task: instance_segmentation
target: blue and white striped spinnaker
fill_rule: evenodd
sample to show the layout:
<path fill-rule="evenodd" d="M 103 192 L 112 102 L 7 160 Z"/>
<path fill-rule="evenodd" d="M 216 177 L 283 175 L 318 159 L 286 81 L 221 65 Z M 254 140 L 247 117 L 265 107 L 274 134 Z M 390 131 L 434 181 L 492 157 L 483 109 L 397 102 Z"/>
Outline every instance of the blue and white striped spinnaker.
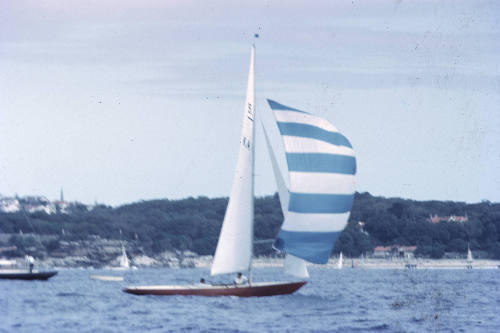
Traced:
<path fill-rule="evenodd" d="M 290 180 L 290 195 L 285 220 L 273 246 L 277 249 L 313 263 L 323 264 L 328 261 L 335 242 L 346 225 L 352 206 L 355 190 L 355 183 L 356 163 L 354 151 L 348 139 L 344 136 L 329 122 L 312 114 L 283 105 L 271 100 L 267 100 L 275 116 L 279 130 L 283 138 Z"/>

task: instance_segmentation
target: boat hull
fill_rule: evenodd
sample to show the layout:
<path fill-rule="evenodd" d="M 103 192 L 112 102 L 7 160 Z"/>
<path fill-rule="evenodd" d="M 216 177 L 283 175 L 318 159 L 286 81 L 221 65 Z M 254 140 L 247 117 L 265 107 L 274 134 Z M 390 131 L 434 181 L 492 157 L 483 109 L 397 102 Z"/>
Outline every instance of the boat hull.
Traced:
<path fill-rule="evenodd" d="M 118 281 L 122 281 L 125 279 L 121 276 L 114 276 L 96 275 L 90 275 L 91 279 L 105 281 L 114 281 L 112 282 Z"/>
<path fill-rule="evenodd" d="M 282 295 L 290 294 L 296 291 L 308 282 L 306 281 L 301 281 L 299 282 L 281 282 L 265 283 L 261 282 L 243 286 L 227 285 L 206 285 L 184 286 L 146 286 L 128 287 L 122 290 L 125 292 L 137 295 L 161 295 L 165 296 L 178 295 L 207 296 L 227 296 L 250 297 L 256 297 Z"/>
<path fill-rule="evenodd" d="M 0 279 L 8 279 L 29 280 L 46 280 L 52 277 L 58 273 L 57 271 L 32 272 L 18 272 L 14 271 L 12 272 L 0 272 Z"/>

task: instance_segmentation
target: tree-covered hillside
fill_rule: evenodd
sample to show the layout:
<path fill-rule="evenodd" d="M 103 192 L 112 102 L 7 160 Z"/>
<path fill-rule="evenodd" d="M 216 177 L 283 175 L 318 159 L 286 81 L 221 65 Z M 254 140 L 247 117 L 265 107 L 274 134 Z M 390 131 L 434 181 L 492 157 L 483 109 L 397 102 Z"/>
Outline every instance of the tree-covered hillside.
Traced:
<path fill-rule="evenodd" d="M 0 213 L 0 233 L 11 235 L 0 239 L 0 247 L 16 246 L 16 250 L 10 251 L 10 255 L 21 255 L 26 247 L 41 246 L 19 234 L 34 233 L 38 235 L 54 235 L 41 243 L 48 252 L 57 251 L 60 241 L 83 240 L 96 235 L 102 238 L 122 239 L 135 244 L 147 254 L 153 255 L 166 250 L 190 250 L 201 255 L 214 253 L 228 198 L 214 198 L 199 197 L 179 200 L 162 200 L 142 201 L 113 208 L 102 204 L 89 211 L 86 206 L 74 205 L 69 213 L 48 214 L 41 212 L 30 214 L 28 218 L 23 212 L 9 213 Z M 372 251 L 376 245 L 417 245 L 417 255 L 439 258 L 446 252 L 466 252 L 468 242 L 473 250 L 482 251 L 489 257 L 500 259 L 500 205 L 487 202 L 469 204 L 457 202 L 421 201 L 376 197 L 366 193 L 357 193 L 348 225 L 335 245 L 334 253 L 342 252 L 348 256 L 358 256 Z M 255 199 L 255 240 L 275 238 L 283 219 L 278 195 Z M 453 215 L 468 216 L 468 222 L 448 222 L 430 223 L 430 215 L 448 216 Z M 271 254 L 270 244 L 260 244 L 256 246 L 256 254 Z"/>

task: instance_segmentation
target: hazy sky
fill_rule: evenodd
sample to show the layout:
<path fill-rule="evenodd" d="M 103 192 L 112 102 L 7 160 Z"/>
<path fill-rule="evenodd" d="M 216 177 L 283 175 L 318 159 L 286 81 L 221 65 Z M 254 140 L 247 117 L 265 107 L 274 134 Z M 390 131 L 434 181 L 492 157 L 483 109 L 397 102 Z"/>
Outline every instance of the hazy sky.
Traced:
<path fill-rule="evenodd" d="M 284 1 L 166 1 L 96 0 L 78 1 L 0 0 L 0 195 L 42 195 L 54 200 L 63 186 L 67 201 L 100 202 L 114 205 L 141 200 L 205 195 L 211 197 L 229 195 L 237 158 L 252 35 L 258 31 L 256 67 L 257 110 L 271 130 L 275 130 L 265 97 L 327 118 L 349 138 L 358 154 L 358 191 L 368 191 L 376 195 L 395 196 L 420 200 L 500 201 L 500 1 Z M 264 141 L 259 139 L 257 148 L 256 195 L 272 194 L 276 189 Z M 273 145 L 280 150 L 280 143 L 275 132 Z"/>

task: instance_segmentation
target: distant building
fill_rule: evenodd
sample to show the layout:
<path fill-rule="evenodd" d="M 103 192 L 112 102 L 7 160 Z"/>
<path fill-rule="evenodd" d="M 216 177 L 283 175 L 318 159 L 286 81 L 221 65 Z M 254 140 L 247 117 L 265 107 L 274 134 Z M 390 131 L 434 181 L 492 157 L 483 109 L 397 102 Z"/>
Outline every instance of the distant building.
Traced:
<path fill-rule="evenodd" d="M 5 197 L 0 195 L 0 212 L 9 213 L 18 212 L 24 210 L 28 213 L 43 212 L 47 214 L 64 213 L 69 213 L 72 206 L 77 206 L 85 207 L 88 211 L 92 210 L 94 206 L 77 203 L 71 203 L 64 201 L 63 193 L 61 188 L 61 200 L 50 201 L 46 198 L 42 196 L 30 196 L 20 197 L 17 195 L 14 197 Z"/>
<path fill-rule="evenodd" d="M 57 201 L 58 200 L 54 201 L 55 207 L 56 205 L 57 212 L 61 213 L 65 213 L 65 214 L 69 213 L 69 211 L 70 203 L 61 200 Z"/>
<path fill-rule="evenodd" d="M 463 223 L 468 222 L 468 217 L 467 215 L 463 216 L 449 215 L 451 216 L 445 216 L 431 215 L 427 220 L 432 223 L 447 222 L 454 222 Z"/>
<path fill-rule="evenodd" d="M 2 197 L 0 197 L 0 211 L 8 213 L 16 212 L 20 210 L 21 208 L 19 201 L 17 198 Z"/>
<path fill-rule="evenodd" d="M 21 208 L 28 212 L 28 213 L 43 212 L 47 214 L 52 214 L 56 212 L 54 204 L 49 201 L 46 197 L 40 196 L 25 196 L 20 200 Z"/>
<path fill-rule="evenodd" d="M 374 249 L 373 253 L 373 257 L 381 258 L 385 258 L 390 256 L 392 249 L 392 247 L 390 246 L 376 246 Z"/>

